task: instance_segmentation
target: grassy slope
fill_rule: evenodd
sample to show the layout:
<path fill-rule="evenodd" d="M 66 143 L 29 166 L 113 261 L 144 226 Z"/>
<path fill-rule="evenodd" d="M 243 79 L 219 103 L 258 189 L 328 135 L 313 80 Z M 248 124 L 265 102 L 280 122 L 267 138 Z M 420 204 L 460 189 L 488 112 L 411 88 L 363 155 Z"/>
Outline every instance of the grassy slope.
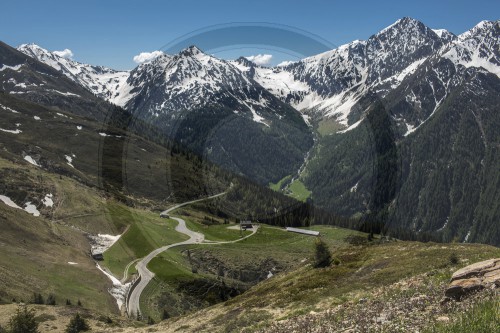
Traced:
<path fill-rule="evenodd" d="M 148 268 L 156 274 L 155 281 L 149 285 L 141 300 L 144 312 L 156 319 L 160 316 L 155 302 L 166 289 L 175 291 L 179 283 L 201 278 L 218 279 L 212 272 L 196 267 L 197 272 L 193 273 L 193 265 L 184 252 L 189 249 L 194 259 L 198 254 L 207 254 L 215 263 L 206 263 L 208 267 L 222 263 L 225 269 L 235 272 L 239 271 L 258 270 L 262 263 L 271 259 L 276 263 L 278 270 L 288 270 L 298 266 L 312 254 L 313 237 L 287 232 L 282 229 L 269 226 L 261 225 L 256 234 L 237 243 L 219 244 L 204 244 L 176 247 L 161 254 L 151 261 Z M 347 246 L 343 239 L 348 235 L 366 235 L 351 230 L 322 226 L 316 226 L 311 228 L 320 231 L 330 245 L 334 248 Z M 217 230 L 216 237 L 221 241 L 239 238 L 239 231 L 227 229 L 227 225 L 211 226 L 207 228 L 193 221 L 188 222 L 190 229 L 205 233 L 208 229 L 210 235 L 214 238 L 213 230 Z M 242 286 L 248 284 L 240 281 L 225 278 L 224 281 L 228 284 L 234 284 Z M 190 210 L 190 218 L 194 220 L 196 213 Z"/>
<path fill-rule="evenodd" d="M 301 201 L 304 201 L 311 196 L 312 191 L 309 191 L 300 179 L 294 181 L 288 186 L 286 190 L 282 191 L 283 183 L 288 182 L 292 176 L 287 176 L 276 183 L 270 183 L 269 186 L 273 191 L 282 192 L 287 195 Z"/>
<path fill-rule="evenodd" d="M 487 332 L 496 333 L 500 332 L 500 300 L 497 295 L 492 297 L 487 297 L 469 307 L 466 311 L 456 316 L 455 321 L 443 323 L 437 323 L 427 328 L 424 332 L 427 333 L 459 333 L 482 332 Z"/>
<path fill-rule="evenodd" d="M 96 269 L 88 254 L 90 247 L 84 233 L 120 234 L 131 224 L 137 227 L 136 221 L 145 221 L 144 233 L 149 241 L 161 227 L 155 221 L 156 215 L 140 209 L 133 209 L 112 199 L 111 195 L 101 190 L 99 174 L 102 167 L 100 151 L 105 141 L 107 148 L 118 151 L 116 156 L 111 156 L 105 163 L 120 166 L 123 161 L 126 192 L 116 194 L 131 205 L 159 209 L 169 204 L 168 200 L 182 200 L 186 197 L 205 195 L 204 183 L 210 178 L 211 185 L 215 184 L 210 171 L 202 170 L 198 162 L 180 154 L 171 155 L 169 150 L 134 135 L 126 136 L 118 129 L 103 129 L 100 123 L 62 111 L 19 100 L 9 95 L 0 94 L 0 103 L 17 111 L 1 110 L 0 128 L 14 129 L 18 123 L 21 133 L 17 134 L 0 131 L 0 194 L 6 195 L 21 206 L 30 200 L 43 215 L 35 219 L 23 211 L 12 209 L 0 202 L 0 217 L 2 225 L 0 236 L 0 301 L 9 301 L 14 298 L 27 300 L 35 290 L 45 295 L 54 291 L 58 300 L 81 298 L 85 306 L 108 312 L 116 311 L 114 301 L 107 291 L 110 281 Z M 45 207 L 42 201 L 47 193 L 53 193 L 54 207 Z M 27 154 L 36 159 L 43 167 L 34 167 L 22 158 Z M 157 243 L 178 240 L 164 234 L 162 240 L 155 239 Z M 73 167 L 68 165 L 64 155 L 73 155 Z M 121 136 L 102 137 L 99 132 L 116 133 Z M 78 265 L 69 266 L 67 261 L 78 262 Z M 38 251 L 35 257 L 29 249 Z M 112 173 L 110 181 L 117 181 Z M 206 177 L 201 181 L 200 172 Z M 114 189 L 115 194 L 123 189 Z M 171 230 L 167 224 L 165 231 Z"/>
<path fill-rule="evenodd" d="M 282 186 L 284 182 L 287 182 L 290 178 L 291 177 L 290 175 L 283 178 L 279 181 L 276 183 L 271 183 L 269 184 L 269 188 L 276 191 L 281 191 Z"/>
<path fill-rule="evenodd" d="M 109 249 L 104 254 L 104 264 L 116 277 L 121 277 L 126 266 L 132 261 L 145 256 L 156 248 L 186 240 L 188 237 L 175 231 L 176 221 L 169 219 L 161 219 L 158 214 L 145 211 L 134 210 L 130 225 L 123 236 Z"/>
<path fill-rule="evenodd" d="M 484 245 L 441 244 L 406 242 L 395 242 L 383 244 L 375 244 L 368 246 L 340 246 L 333 254 L 341 261 L 341 265 L 323 269 L 313 269 L 308 265 L 303 265 L 293 272 L 280 274 L 252 288 L 244 294 L 231 300 L 203 311 L 171 320 L 162 325 L 162 329 L 174 330 L 182 326 L 184 331 L 224 331 L 224 327 L 239 331 L 245 326 L 257 327 L 259 325 L 269 326 L 273 320 L 287 321 L 303 316 L 311 311 L 321 311 L 327 309 L 334 309 L 339 305 L 351 306 L 361 299 L 370 300 L 378 295 L 373 291 L 416 277 L 424 273 L 429 273 L 424 286 L 430 283 L 441 284 L 446 283 L 453 271 L 469 263 L 500 256 L 500 249 Z M 393 289 L 387 300 L 408 295 L 408 288 Z M 457 253 L 461 261 L 458 266 L 452 266 L 449 262 L 449 256 L 453 253 Z M 262 318 L 260 324 L 248 318 Z"/>
<path fill-rule="evenodd" d="M 308 190 L 301 180 L 295 180 L 295 181 L 291 183 L 288 189 L 289 189 L 291 193 L 289 195 L 294 198 L 298 200 L 304 201 L 308 198 L 310 197 L 312 192 Z"/>
<path fill-rule="evenodd" d="M 49 293 L 54 293 L 58 302 L 64 302 L 67 297 L 75 303 L 79 297 L 86 307 L 103 310 L 107 312 L 116 311 L 114 300 L 106 291 L 110 284 L 108 279 L 98 271 L 88 254 L 89 248 L 88 241 L 79 230 L 69 227 L 66 219 L 50 222 L 46 215 L 56 212 L 78 194 L 72 191 L 77 188 L 74 181 L 65 177 L 59 177 L 29 166 L 18 166 L 0 158 L 0 171 L 10 168 L 16 171 L 8 180 L 11 186 L 20 181 L 25 184 L 40 178 L 38 186 L 43 189 L 42 194 L 51 191 L 54 195 L 55 207 L 40 209 L 43 216 L 35 217 L 23 211 L 0 204 L 0 216 L 2 227 L 0 238 L 1 249 L 0 268 L 2 278 L 0 282 L 2 299 L 9 301 L 13 298 L 29 300 L 33 292 L 41 292 L 45 297 Z M 94 192 L 94 205 L 87 207 L 89 212 L 95 209 L 91 215 L 80 220 L 82 226 L 86 226 L 90 229 L 98 229 L 102 232 L 115 230 L 115 226 L 109 221 L 102 223 L 106 218 L 98 219 L 100 229 L 95 222 L 95 216 L 100 216 L 101 210 L 105 210 L 105 202 Z M 68 265 L 69 261 L 78 263 L 78 265 Z M 16 176 L 23 177 L 18 180 Z M 26 191 L 31 191 L 28 187 Z"/>

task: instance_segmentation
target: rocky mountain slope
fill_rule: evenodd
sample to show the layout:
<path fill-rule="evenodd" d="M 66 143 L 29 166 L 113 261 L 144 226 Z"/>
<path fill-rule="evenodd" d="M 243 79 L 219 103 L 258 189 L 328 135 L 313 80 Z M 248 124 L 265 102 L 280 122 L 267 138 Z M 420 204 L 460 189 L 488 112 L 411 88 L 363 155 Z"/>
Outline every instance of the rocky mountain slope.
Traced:
<path fill-rule="evenodd" d="M 112 105 L 99 98 L 81 85 L 72 80 L 62 73 L 52 67 L 33 58 L 5 44 L 0 42 L 0 83 L 2 91 L 21 99 L 33 102 L 56 109 L 69 111 L 76 114 L 95 119 L 103 120 L 107 115 L 109 110 L 114 108 Z"/>
<path fill-rule="evenodd" d="M 164 130 L 167 135 L 184 144 L 218 164 L 228 169 L 242 174 L 260 183 L 266 184 L 270 181 L 274 181 L 295 170 L 300 166 L 307 151 L 312 144 L 311 134 L 299 113 L 291 107 L 278 99 L 253 80 L 248 78 L 229 62 L 210 56 L 193 46 L 188 48 L 173 56 L 163 55 L 146 64 L 141 65 L 132 71 L 124 89 L 130 93 L 127 97 L 121 97 L 124 107 L 140 118 L 155 124 Z"/>
<path fill-rule="evenodd" d="M 97 96 L 110 101 L 117 97 L 117 92 L 129 75 L 129 71 L 118 71 L 104 67 L 85 64 L 66 58 L 57 53 L 49 51 L 35 44 L 23 44 L 18 47 L 17 50 L 37 60 L 50 66 L 82 86 L 86 88 Z"/>
<path fill-rule="evenodd" d="M 297 111 L 277 98 L 253 80 L 244 75 L 231 63 L 206 54 L 194 46 L 188 48 L 175 55 L 162 55 L 149 62 L 140 65 L 129 73 L 112 71 L 104 68 L 80 64 L 57 56 L 34 45 L 23 45 L 18 49 L 53 67 L 95 94 L 123 107 L 136 117 L 152 124 L 168 136 L 225 168 L 244 175 L 262 184 L 277 180 L 299 168 L 312 143 L 310 131 Z"/>
<path fill-rule="evenodd" d="M 500 214 L 497 203 L 499 193 L 491 187 L 498 180 L 496 155 L 500 134 L 493 126 L 499 122 L 497 91 L 500 80 L 497 74 L 499 39 L 491 37 L 500 35 L 499 22 L 484 22 L 453 40 L 420 64 L 392 90 L 383 94 L 376 91 L 366 95 L 357 105 L 358 110 L 379 100 L 379 107 L 364 113 L 367 118 L 349 132 L 322 136 L 316 157 L 309 165 L 304 181 L 312 191 L 317 203 L 349 215 L 362 211 L 379 214 L 377 219 L 386 221 L 392 232 L 410 237 L 403 229 L 407 228 L 422 239 L 437 239 L 497 243 L 500 239 L 494 221 Z M 461 60 L 449 56 L 459 54 Z M 481 61 L 489 64 L 480 66 Z"/>

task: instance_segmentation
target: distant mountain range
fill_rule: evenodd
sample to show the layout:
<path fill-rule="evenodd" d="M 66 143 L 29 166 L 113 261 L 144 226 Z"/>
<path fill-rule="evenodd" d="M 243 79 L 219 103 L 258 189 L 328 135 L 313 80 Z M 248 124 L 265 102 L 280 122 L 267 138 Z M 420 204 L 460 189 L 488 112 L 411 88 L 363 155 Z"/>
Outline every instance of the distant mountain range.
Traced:
<path fill-rule="evenodd" d="M 378 221 L 385 232 L 412 237 L 500 244 L 500 153 L 500 21 L 483 21 L 468 31 L 457 36 L 445 30 L 435 30 L 412 18 L 403 18 L 364 41 L 356 41 L 327 52 L 278 67 L 260 67 L 245 58 L 230 61 L 215 58 L 192 46 L 174 55 L 164 54 L 129 71 L 120 71 L 80 63 L 61 57 L 34 44 L 21 45 L 17 51 L 4 44 L 0 45 L 0 79 L 2 90 L 17 97 L 99 119 L 114 104 L 155 125 L 167 135 L 223 166 L 265 185 L 284 180 L 280 187 L 286 191 L 293 182 L 302 182 L 311 193 L 311 198 L 316 205 L 347 216 L 364 216 L 371 221 Z"/>

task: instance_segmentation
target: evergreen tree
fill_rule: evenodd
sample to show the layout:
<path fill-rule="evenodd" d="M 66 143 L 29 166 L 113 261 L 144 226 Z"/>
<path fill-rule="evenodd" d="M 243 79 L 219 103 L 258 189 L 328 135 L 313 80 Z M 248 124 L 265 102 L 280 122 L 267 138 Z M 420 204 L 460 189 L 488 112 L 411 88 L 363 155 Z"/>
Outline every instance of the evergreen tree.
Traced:
<path fill-rule="evenodd" d="M 327 245 L 320 237 L 318 237 L 315 242 L 315 255 L 313 265 L 313 267 L 318 268 L 326 267 L 330 265 L 331 261 L 331 255 Z"/>
<path fill-rule="evenodd" d="M 45 304 L 48 305 L 56 305 L 56 302 L 55 295 L 51 294 L 49 294 L 46 300 Z"/>
<path fill-rule="evenodd" d="M 9 320 L 9 324 L 10 328 L 9 333 L 38 333 L 38 324 L 35 319 L 35 313 L 33 309 L 28 310 L 26 306 L 21 306 L 23 307 L 18 308 L 15 315 Z"/>
<path fill-rule="evenodd" d="M 84 331 L 88 331 L 90 328 L 85 319 L 81 317 L 79 313 L 77 313 L 70 321 L 65 331 L 67 333 L 76 333 Z"/>
<path fill-rule="evenodd" d="M 42 295 L 39 293 L 33 293 L 33 297 L 31 303 L 36 304 L 44 304 L 44 300 Z"/>

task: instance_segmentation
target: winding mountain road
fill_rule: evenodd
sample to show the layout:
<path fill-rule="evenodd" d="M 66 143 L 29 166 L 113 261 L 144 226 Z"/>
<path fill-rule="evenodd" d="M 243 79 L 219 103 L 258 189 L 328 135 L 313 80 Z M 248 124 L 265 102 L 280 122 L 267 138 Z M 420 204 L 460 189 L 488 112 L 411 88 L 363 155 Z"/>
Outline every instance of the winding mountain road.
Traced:
<path fill-rule="evenodd" d="M 182 233 L 190 237 L 189 239 L 185 241 L 164 246 L 157 249 L 148 254 L 147 256 L 138 261 L 136 268 L 140 278 L 140 280 L 130 293 L 126 301 L 128 315 L 131 316 L 141 313 L 140 308 L 140 298 L 142 293 L 146 287 L 154 277 L 154 273 L 149 270 L 147 266 L 151 260 L 159 254 L 171 248 L 183 245 L 195 244 L 203 242 L 205 237 L 203 234 L 193 231 L 187 228 L 186 223 L 182 218 L 174 217 L 169 217 L 178 222 L 178 224 L 175 229 L 177 232 Z M 197 202 L 212 199 L 227 194 L 224 192 L 209 197 L 182 203 L 172 207 L 162 212 L 161 214 L 167 214 L 172 211 L 183 206 Z M 233 241 L 219 242 L 211 242 L 208 244 L 216 244 L 233 243 L 244 239 L 254 234 L 258 230 L 254 227 L 252 234 L 248 235 L 247 236 Z"/>

